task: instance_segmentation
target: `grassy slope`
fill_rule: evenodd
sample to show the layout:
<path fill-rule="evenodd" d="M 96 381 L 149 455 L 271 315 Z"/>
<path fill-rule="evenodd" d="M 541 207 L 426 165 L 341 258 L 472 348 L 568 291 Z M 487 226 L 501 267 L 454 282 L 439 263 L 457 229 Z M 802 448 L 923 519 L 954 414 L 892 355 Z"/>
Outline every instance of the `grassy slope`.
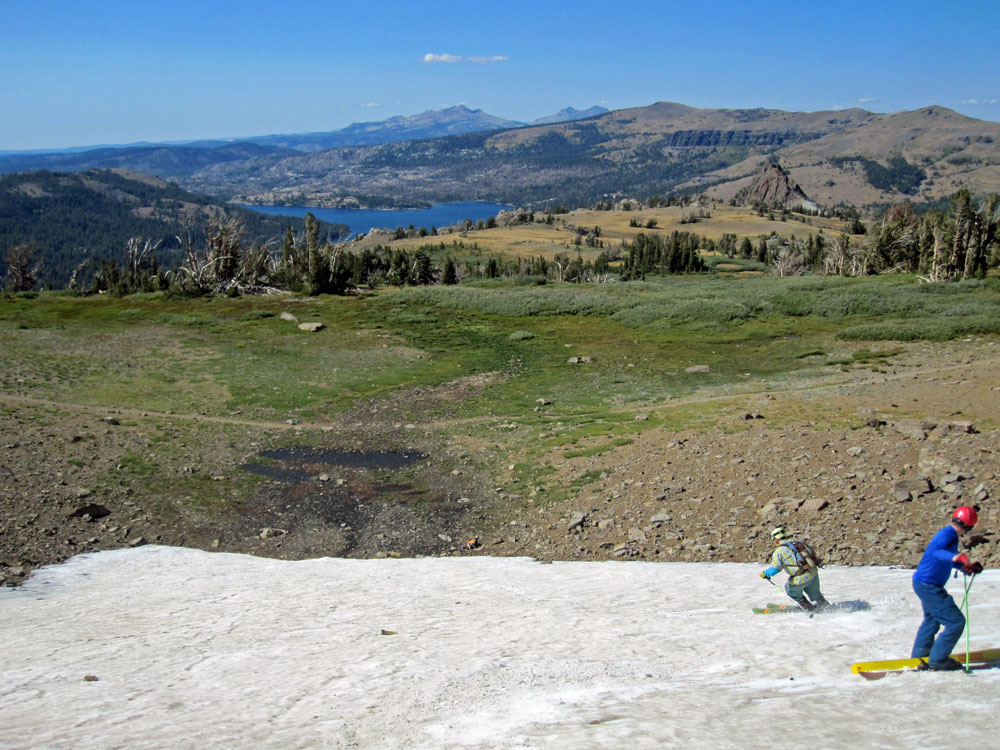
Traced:
<path fill-rule="evenodd" d="M 660 425 L 678 429 L 711 424 L 718 409 L 733 408 L 724 399 L 836 375 L 842 368 L 877 367 L 895 351 L 892 339 L 945 339 L 972 333 L 1000 334 L 1000 283 L 996 280 L 929 286 L 901 276 L 858 280 L 802 277 L 789 279 L 675 278 L 615 287 L 546 286 L 536 287 L 489 286 L 388 290 L 368 297 L 303 299 L 284 298 L 169 300 L 155 296 L 114 299 L 51 295 L 0 298 L 0 388 L 4 393 L 63 403 L 122 409 L 190 416 L 182 427 L 157 424 L 147 452 L 128 456 L 123 469 L 148 475 L 149 482 L 195 506 L 233 489 L 175 475 L 186 454 L 221 440 L 235 440 L 211 418 L 258 424 L 263 433 L 293 419 L 305 429 L 333 424 L 363 403 L 394 401 L 400 419 L 418 422 L 430 442 L 471 457 L 487 475 L 504 466 L 506 486 L 527 495 L 545 483 L 553 459 L 607 452 Z M 430 403 L 410 389 L 432 389 L 463 377 L 491 373 L 487 386 L 473 397 Z M 285 311 L 326 324 L 324 331 L 309 335 L 278 316 Z M 576 486 L 548 487 L 550 500 L 575 491 Z M 593 361 L 571 365 L 568 358 L 587 356 Z M 538 410 L 540 397 L 554 403 Z"/>
<path fill-rule="evenodd" d="M 424 245 L 460 241 L 469 246 L 475 243 L 480 251 L 457 255 L 457 259 L 470 260 L 496 255 L 507 259 L 541 257 L 551 258 L 560 252 L 575 257 L 578 251 L 587 260 L 593 260 L 602 249 L 574 245 L 575 227 L 590 229 L 600 227 L 605 249 L 633 240 L 639 233 L 668 235 L 674 231 L 687 231 L 718 241 L 724 233 L 755 239 L 775 233 L 800 239 L 823 232 L 829 242 L 847 229 L 845 222 L 809 216 L 807 222 L 774 220 L 757 216 L 751 209 L 714 203 L 708 210 L 712 218 L 701 219 L 696 223 L 681 223 L 682 218 L 698 215 L 699 208 L 664 207 L 639 211 L 605 211 L 579 210 L 557 216 L 554 225 L 540 223 L 465 232 L 459 236 L 451 235 L 394 241 L 390 244 L 396 247 L 414 248 Z M 645 228 L 645 224 L 650 219 L 657 221 L 654 229 Z M 639 227 L 629 227 L 631 219 L 638 220 Z M 374 244 L 380 240 L 373 238 L 369 243 Z"/>

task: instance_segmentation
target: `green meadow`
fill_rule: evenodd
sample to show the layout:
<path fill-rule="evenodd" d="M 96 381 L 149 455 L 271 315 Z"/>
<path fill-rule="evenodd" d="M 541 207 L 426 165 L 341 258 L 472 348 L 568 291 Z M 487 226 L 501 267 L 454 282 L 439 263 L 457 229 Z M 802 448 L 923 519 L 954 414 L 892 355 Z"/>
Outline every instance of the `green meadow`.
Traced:
<path fill-rule="evenodd" d="M 582 411 L 614 405 L 653 403 L 709 386 L 739 388 L 762 378 L 797 376 L 823 365 L 878 361 L 872 354 L 852 358 L 851 351 L 890 349 L 899 341 L 941 341 L 974 334 L 1000 334 L 1000 279 L 927 285 L 905 275 L 862 279 L 821 277 L 771 278 L 671 278 L 640 283 L 608 285 L 525 285 L 501 281 L 446 287 L 415 287 L 350 297 L 265 297 L 169 299 L 159 295 L 80 297 L 54 292 L 0 297 L 0 387 L 5 392 L 73 403 L 226 416 L 238 411 L 263 419 L 332 419 L 358 401 L 485 372 L 502 374 L 478 398 L 450 405 L 451 417 L 522 416 L 542 396 L 558 401 L 561 410 Z M 322 321 L 324 330 L 309 334 L 280 316 L 286 311 L 302 322 Z"/>

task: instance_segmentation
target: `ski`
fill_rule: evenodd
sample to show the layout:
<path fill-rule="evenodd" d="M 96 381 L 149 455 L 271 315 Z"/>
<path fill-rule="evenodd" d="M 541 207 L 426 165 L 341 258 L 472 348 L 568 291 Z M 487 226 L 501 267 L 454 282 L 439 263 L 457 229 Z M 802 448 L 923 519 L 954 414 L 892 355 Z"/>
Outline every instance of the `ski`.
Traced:
<path fill-rule="evenodd" d="M 876 671 L 869 671 L 857 672 L 865 679 L 871 681 L 882 679 L 891 674 L 911 673 L 929 673 L 934 674 L 943 672 L 934 670 L 909 667 L 897 669 L 888 669 Z M 1000 669 L 1000 662 L 982 662 L 965 664 L 964 662 L 961 670 L 954 670 L 950 673 L 955 673 L 969 674 L 975 671 Z"/>
<path fill-rule="evenodd" d="M 804 613 L 815 614 L 864 611 L 870 609 L 870 605 L 863 601 L 848 601 L 828 604 L 824 607 L 809 610 L 805 610 L 794 604 L 767 603 L 764 607 L 756 607 L 751 610 L 756 614 Z"/>
<path fill-rule="evenodd" d="M 802 608 L 796 605 L 786 605 L 772 604 L 768 603 L 765 607 L 755 607 L 751 610 L 756 614 L 778 614 L 796 612 L 806 612 Z"/>
<path fill-rule="evenodd" d="M 870 680 L 880 679 L 889 674 L 920 670 L 926 659 L 922 658 L 901 659 L 863 662 L 854 663 L 851 668 L 852 672 Z M 980 670 L 985 669 L 1000 668 L 1000 648 L 995 648 L 969 652 L 967 659 L 964 652 L 955 652 L 951 657 L 963 664 L 963 668 Z"/>

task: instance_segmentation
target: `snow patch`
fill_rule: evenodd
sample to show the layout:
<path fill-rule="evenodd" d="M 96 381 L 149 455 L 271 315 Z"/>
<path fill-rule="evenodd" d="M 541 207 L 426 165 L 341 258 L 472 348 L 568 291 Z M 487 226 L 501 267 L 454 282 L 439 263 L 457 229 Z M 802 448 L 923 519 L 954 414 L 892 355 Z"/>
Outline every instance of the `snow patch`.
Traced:
<path fill-rule="evenodd" d="M 702 741 L 722 749 L 772 746 L 775 737 L 804 733 L 813 747 L 935 748 L 993 743 L 991 720 L 1000 673 L 900 675 L 870 683 L 850 673 L 854 661 L 907 656 L 921 615 L 906 569 L 833 567 L 822 571 L 823 591 L 830 601 L 866 601 L 872 609 L 855 613 L 755 615 L 749 610 L 782 596 L 757 576 L 762 565 L 616 562 L 539 564 L 524 558 L 320 559 L 293 562 L 152 546 L 86 555 L 37 571 L 21 589 L 0 589 L 0 727 L 0 748 L 545 748 L 664 747 Z M 1000 574 L 987 570 L 972 587 L 972 649 L 1000 645 Z M 952 706 L 963 708 L 961 722 L 930 721 Z"/>

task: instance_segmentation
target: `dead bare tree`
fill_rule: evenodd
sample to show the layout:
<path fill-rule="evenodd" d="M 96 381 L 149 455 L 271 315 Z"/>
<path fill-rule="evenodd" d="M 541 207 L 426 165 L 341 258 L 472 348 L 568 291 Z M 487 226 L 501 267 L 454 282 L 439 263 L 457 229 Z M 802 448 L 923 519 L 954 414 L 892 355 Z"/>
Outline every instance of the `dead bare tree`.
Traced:
<path fill-rule="evenodd" d="M 8 290 L 16 292 L 30 291 L 34 289 L 41 267 L 41 263 L 35 261 L 38 253 L 38 245 L 32 242 L 17 243 L 7 251 L 6 258 L 6 286 Z"/>
<path fill-rule="evenodd" d="M 277 262 L 273 256 L 271 243 L 244 248 L 245 228 L 238 219 L 212 219 L 204 230 L 206 245 L 204 250 L 195 247 L 189 231 L 184 237 L 177 238 L 186 256 L 173 276 L 174 285 L 182 292 L 190 294 L 223 293 L 233 290 L 242 291 L 269 291 L 266 283 L 275 270 Z"/>

